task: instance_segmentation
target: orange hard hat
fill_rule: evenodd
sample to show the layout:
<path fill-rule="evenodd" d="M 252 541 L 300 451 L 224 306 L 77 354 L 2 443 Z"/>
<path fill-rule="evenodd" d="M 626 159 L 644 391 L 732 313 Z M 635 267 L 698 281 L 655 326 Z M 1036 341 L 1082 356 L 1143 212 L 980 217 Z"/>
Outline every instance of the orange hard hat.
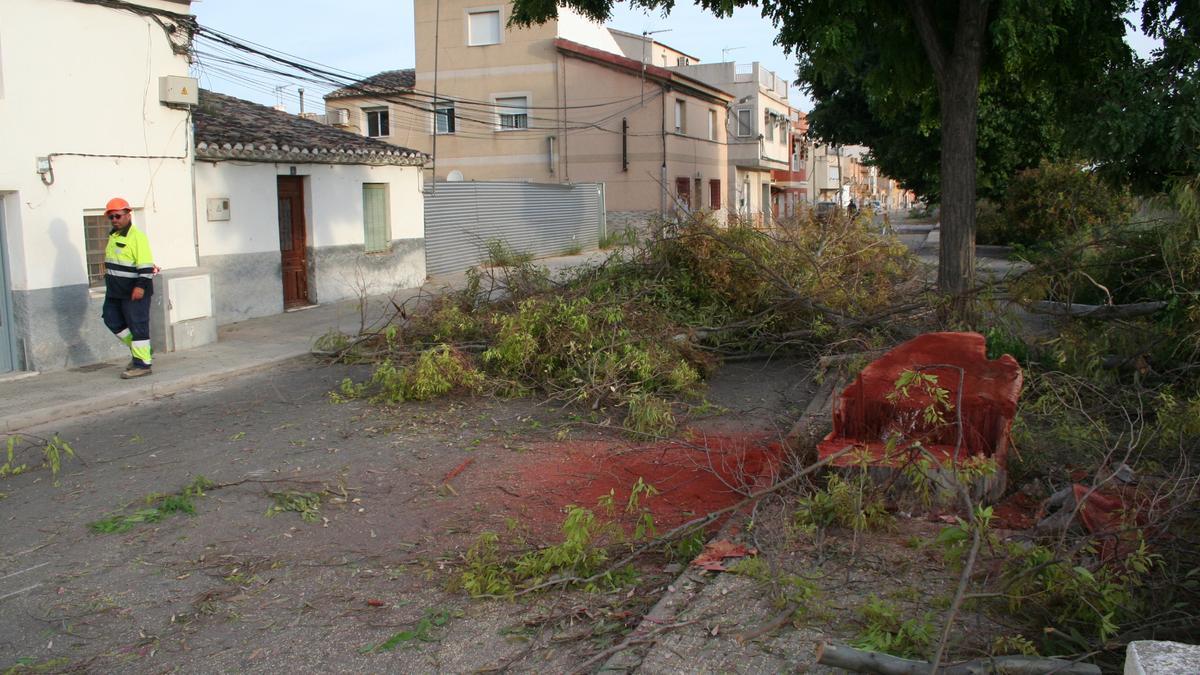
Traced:
<path fill-rule="evenodd" d="M 118 197 L 110 199 L 107 203 L 105 213 L 109 213 L 114 211 L 131 210 L 129 203 L 125 199 Z"/>

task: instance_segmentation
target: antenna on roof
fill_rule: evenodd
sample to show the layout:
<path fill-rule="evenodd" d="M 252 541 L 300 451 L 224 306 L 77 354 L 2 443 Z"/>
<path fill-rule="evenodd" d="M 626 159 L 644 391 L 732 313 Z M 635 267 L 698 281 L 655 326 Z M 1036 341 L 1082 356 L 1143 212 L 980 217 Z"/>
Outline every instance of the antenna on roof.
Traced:
<path fill-rule="evenodd" d="M 647 63 L 647 59 L 646 48 L 648 43 L 652 43 L 655 41 L 648 36 L 660 33 L 670 32 L 674 29 L 661 29 L 652 31 L 646 30 L 642 31 L 642 75 L 641 73 L 642 84 L 641 88 L 642 92 L 642 100 L 641 102 L 644 106 L 644 89 L 645 75 Z"/>
<path fill-rule="evenodd" d="M 277 103 L 274 107 L 277 111 L 286 112 L 286 107 L 284 94 L 284 90 L 293 85 L 289 84 L 282 85 L 278 85 L 273 88 L 276 95 Z"/>
<path fill-rule="evenodd" d="M 727 53 L 733 51 L 745 48 L 742 46 L 738 46 L 736 47 L 726 47 L 722 48 L 721 53 L 721 62 L 725 62 Z"/>

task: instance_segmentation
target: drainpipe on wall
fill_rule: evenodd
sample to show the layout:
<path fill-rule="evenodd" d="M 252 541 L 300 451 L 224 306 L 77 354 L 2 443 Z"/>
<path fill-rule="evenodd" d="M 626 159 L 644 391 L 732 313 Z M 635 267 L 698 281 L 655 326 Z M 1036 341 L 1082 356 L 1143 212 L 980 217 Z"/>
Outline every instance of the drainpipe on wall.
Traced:
<path fill-rule="evenodd" d="M 666 146 L 667 142 L 666 121 L 666 112 L 665 103 L 668 96 L 668 87 L 664 84 L 662 86 L 660 122 L 661 126 L 661 134 L 662 156 L 660 171 L 660 215 L 665 218 L 667 215 L 667 205 L 668 201 L 667 186 L 667 155 Z"/>
<path fill-rule="evenodd" d="M 436 194 L 436 171 L 437 149 L 437 125 L 438 83 L 438 62 L 440 46 L 440 0 L 436 0 L 435 9 L 435 43 L 433 85 L 433 135 L 431 151 L 431 194 Z"/>
<path fill-rule="evenodd" d="M 194 131 L 192 113 L 189 109 L 186 123 L 187 127 L 186 134 L 188 145 L 187 149 L 191 155 L 190 169 L 191 179 L 193 233 L 195 266 L 199 266 L 200 251 L 199 236 L 197 191 L 196 178 L 196 162 L 194 154 Z"/>

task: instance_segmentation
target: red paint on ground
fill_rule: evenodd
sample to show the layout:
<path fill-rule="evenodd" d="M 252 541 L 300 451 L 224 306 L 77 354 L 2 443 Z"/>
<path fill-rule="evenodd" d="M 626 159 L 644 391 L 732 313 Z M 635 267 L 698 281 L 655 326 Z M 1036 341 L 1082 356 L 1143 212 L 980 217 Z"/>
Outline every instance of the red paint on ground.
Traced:
<path fill-rule="evenodd" d="M 770 486 L 779 477 L 782 447 L 766 435 L 744 436 L 695 436 L 689 440 L 633 447 L 613 440 L 535 444 L 518 465 L 512 467 L 508 479 L 490 478 L 500 484 L 502 506 L 538 532 L 548 535 L 556 533 L 567 507 L 573 505 L 595 509 L 599 498 L 612 493 L 620 520 L 628 526 L 634 520 L 623 512 L 632 488 L 639 478 L 656 489 L 658 494 L 641 500 L 641 505 L 649 509 L 660 532 L 740 501 L 743 492 Z"/>
<path fill-rule="evenodd" d="M 443 480 L 444 483 L 448 482 L 458 475 L 474 462 L 474 458 L 468 458 L 451 471 L 446 474 Z"/>
<path fill-rule="evenodd" d="M 993 521 L 996 527 L 1003 529 L 1022 531 L 1033 528 L 1036 524 L 1040 505 L 1038 501 L 1018 491 L 994 506 L 993 515 Z"/>
<path fill-rule="evenodd" d="M 1019 364 L 1008 354 L 994 360 L 987 359 L 985 338 L 981 334 L 944 332 L 924 334 L 900 345 L 866 367 L 836 401 L 833 413 L 833 430 L 818 446 L 819 457 L 825 458 L 849 446 L 867 449 L 876 464 L 897 466 L 909 460 L 908 456 L 887 456 L 884 440 L 897 432 L 908 438 L 921 438 L 924 446 L 942 461 L 953 459 L 958 439 L 958 426 L 953 423 L 961 413 L 963 436 L 959 457 L 978 455 L 994 458 L 1002 470 L 1005 466 L 1012 424 L 1022 383 L 1022 374 Z M 892 402 L 887 399 L 900 375 L 908 369 L 938 375 L 937 386 L 949 390 L 949 400 L 954 404 L 962 391 L 961 411 L 952 411 L 945 416 L 950 423 L 936 428 L 923 422 L 920 412 L 932 402 L 928 395 L 912 386 L 909 399 Z M 839 465 L 851 464 L 853 453 L 846 453 L 833 462 Z"/>

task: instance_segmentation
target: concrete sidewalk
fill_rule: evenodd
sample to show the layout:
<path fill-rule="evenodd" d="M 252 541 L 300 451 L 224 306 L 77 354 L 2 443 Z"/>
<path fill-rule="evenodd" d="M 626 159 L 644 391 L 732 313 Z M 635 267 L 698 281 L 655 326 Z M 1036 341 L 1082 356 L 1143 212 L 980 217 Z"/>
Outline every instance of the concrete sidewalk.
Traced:
<path fill-rule="evenodd" d="M 124 381 L 119 378 L 128 358 L 50 373 L 17 373 L 0 377 L 0 433 L 10 432 L 172 394 L 268 368 L 308 354 L 317 338 L 333 330 L 356 335 L 365 314 L 368 325 L 391 314 L 392 300 L 399 303 L 423 293 L 428 294 L 464 286 L 465 274 L 432 277 L 424 286 L 371 297 L 365 313 L 360 313 L 356 299 L 221 326 L 217 342 L 190 350 L 155 355 L 153 376 Z M 602 251 L 536 261 L 554 272 L 603 260 L 607 255 Z"/>

